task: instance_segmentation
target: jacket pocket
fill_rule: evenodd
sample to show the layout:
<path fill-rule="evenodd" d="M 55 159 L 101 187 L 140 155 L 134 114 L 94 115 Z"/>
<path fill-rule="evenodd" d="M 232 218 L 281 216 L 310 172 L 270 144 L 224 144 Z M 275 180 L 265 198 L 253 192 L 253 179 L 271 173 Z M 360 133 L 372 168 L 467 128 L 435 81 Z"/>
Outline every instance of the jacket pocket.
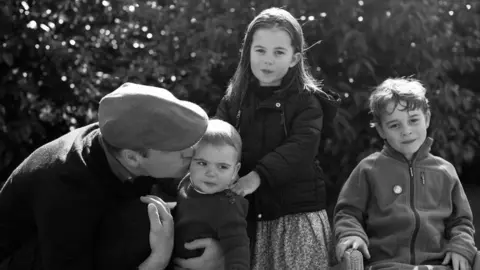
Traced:
<path fill-rule="evenodd" d="M 423 210 L 431 210 L 438 209 L 442 202 L 449 202 L 451 197 L 449 193 L 447 188 L 448 184 L 445 180 L 442 173 L 437 171 L 427 170 L 420 170 L 417 177 L 415 179 L 415 186 L 417 187 L 416 198 L 416 204 L 418 209 Z"/>

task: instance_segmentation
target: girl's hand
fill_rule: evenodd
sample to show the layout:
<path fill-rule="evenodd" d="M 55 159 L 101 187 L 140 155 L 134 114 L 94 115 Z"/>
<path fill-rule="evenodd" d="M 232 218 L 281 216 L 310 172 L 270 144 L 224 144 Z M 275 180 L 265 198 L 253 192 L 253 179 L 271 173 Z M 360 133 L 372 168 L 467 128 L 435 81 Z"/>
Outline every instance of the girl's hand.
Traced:
<path fill-rule="evenodd" d="M 252 193 L 259 187 L 260 183 L 260 177 L 255 171 L 251 171 L 251 172 L 237 180 L 230 188 L 233 192 L 241 196 L 245 196 Z"/>
<path fill-rule="evenodd" d="M 447 252 L 444 260 L 441 264 L 446 265 L 450 263 L 450 260 L 453 267 L 453 270 L 470 270 L 471 268 L 469 263 L 467 259 L 461 255 L 457 253 L 453 252 Z"/>

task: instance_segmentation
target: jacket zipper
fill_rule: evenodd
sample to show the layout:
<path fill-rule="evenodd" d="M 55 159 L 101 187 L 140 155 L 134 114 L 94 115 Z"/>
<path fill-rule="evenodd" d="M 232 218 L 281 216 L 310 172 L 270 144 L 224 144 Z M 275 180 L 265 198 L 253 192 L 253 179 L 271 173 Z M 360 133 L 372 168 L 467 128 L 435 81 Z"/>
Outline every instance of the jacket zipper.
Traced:
<path fill-rule="evenodd" d="M 415 226 L 410 244 L 410 252 L 411 258 L 410 263 L 411 265 L 415 265 L 416 258 L 415 257 L 415 241 L 418 234 L 419 228 L 420 227 L 419 220 L 420 218 L 415 206 L 415 190 L 414 186 L 415 186 L 413 169 L 412 162 L 408 162 L 409 166 L 410 180 L 410 190 L 411 188 L 410 197 L 410 202 L 412 210 L 414 214 L 415 220 Z"/>

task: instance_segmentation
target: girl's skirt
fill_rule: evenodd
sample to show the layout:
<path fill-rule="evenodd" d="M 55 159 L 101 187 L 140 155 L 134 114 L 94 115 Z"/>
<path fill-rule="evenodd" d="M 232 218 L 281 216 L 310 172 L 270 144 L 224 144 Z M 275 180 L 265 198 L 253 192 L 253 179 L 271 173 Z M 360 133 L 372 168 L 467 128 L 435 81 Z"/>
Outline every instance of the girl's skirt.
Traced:
<path fill-rule="evenodd" d="M 256 238 L 252 252 L 252 270 L 265 270 L 269 269 L 276 270 L 286 269 L 317 270 L 329 269 L 330 264 L 335 260 L 332 235 L 326 211 L 322 210 L 317 212 L 293 214 L 285 216 L 275 220 L 257 222 Z"/>

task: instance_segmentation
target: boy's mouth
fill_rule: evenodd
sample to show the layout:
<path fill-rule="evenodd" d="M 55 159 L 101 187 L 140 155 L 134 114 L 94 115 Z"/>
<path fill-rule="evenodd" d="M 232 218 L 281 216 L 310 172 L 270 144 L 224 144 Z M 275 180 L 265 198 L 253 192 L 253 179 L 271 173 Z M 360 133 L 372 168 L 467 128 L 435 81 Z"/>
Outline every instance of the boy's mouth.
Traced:
<path fill-rule="evenodd" d="M 403 141 L 402 144 L 410 144 L 414 142 L 415 142 L 416 139 L 411 139 L 413 140 Z"/>

